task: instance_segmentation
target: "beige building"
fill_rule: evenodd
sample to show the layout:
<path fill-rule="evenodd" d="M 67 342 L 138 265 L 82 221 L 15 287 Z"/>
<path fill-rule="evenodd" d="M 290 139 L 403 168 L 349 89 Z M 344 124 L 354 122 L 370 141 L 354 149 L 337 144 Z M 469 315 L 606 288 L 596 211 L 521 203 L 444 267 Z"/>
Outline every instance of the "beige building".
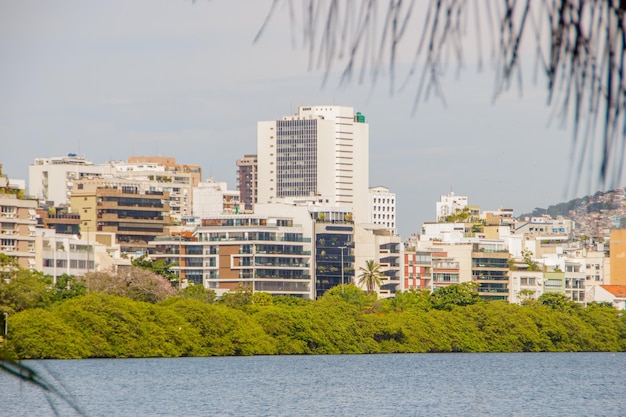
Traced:
<path fill-rule="evenodd" d="M 35 267 L 35 230 L 37 223 L 36 215 L 37 201 L 35 200 L 18 199 L 16 195 L 12 194 L 0 194 L 0 252 L 15 258 L 21 267 L 32 269 Z"/>
<path fill-rule="evenodd" d="M 168 236 L 170 223 L 169 192 L 142 189 L 143 183 L 109 178 L 95 178 L 76 181 L 72 192 L 71 203 L 72 211 L 79 214 L 81 219 L 81 232 L 109 232 L 114 233 L 122 253 L 127 254 L 145 253 L 148 247 L 148 243 L 158 236 Z"/>

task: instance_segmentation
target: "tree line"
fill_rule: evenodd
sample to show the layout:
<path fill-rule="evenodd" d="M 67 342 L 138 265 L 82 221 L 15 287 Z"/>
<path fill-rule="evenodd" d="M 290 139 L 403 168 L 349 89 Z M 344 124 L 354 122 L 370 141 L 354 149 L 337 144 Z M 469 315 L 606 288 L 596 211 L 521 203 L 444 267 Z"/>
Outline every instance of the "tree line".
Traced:
<path fill-rule="evenodd" d="M 52 285 L 43 274 L 16 269 L 9 273 L 6 264 L 1 273 L 13 275 L 11 280 L 2 279 L 0 283 L 0 308 L 9 314 L 6 348 L 13 356 L 23 359 L 108 358 L 297 354 L 341 354 L 451 352 L 626 351 L 626 318 L 608 304 L 592 303 L 584 307 L 569 300 L 561 294 L 547 294 L 538 300 L 526 300 L 525 305 L 481 300 L 471 284 L 452 285 L 432 292 L 422 291 L 403 292 L 390 299 L 377 299 L 375 293 L 363 291 L 353 284 L 335 287 L 316 300 L 305 300 L 294 297 L 254 293 L 245 286 L 216 300 L 215 293 L 199 285 L 176 291 L 164 278 L 143 269 L 132 269 L 121 274 L 99 273 L 97 289 L 93 283 L 94 275 L 81 282 L 69 276 Z"/>

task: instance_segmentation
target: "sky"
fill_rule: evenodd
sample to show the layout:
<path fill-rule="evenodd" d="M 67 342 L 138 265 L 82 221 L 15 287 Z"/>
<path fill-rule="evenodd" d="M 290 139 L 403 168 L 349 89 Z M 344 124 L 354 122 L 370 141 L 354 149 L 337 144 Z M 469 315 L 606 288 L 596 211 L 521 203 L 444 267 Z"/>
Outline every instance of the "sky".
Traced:
<path fill-rule="evenodd" d="M 211 177 L 235 189 L 236 159 L 256 152 L 256 123 L 260 120 L 273 120 L 295 113 L 298 105 L 347 105 L 364 114 L 370 128 L 370 186 L 386 186 L 397 195 L 398 231 L 403 238 L 420 231 L 423 222 L 435 220 L 435 204 L 442 194 L 468 195 L 469 203 L 487 211 L 510 207 L 516 215 L 598 190 L 588 187 L 573 193 L 567 188 L 572 146 L 572 131 L 551 122 L 543 82 L 533 83 L 531 73 L 526 76 L 522 92 L 515 88 L 492 103 L 494 73 L 488 69 L 477 71 L 470 55 L 463 71 L 448 70 L 442 82 L 447 104 L 432 98 L 412 112 L 416 81 L 404 91 L 389 94 L 388 74 L 372 85 L 369 81 L 340 84 L 340 65 L 331 70 L 324 84 L 325 71 L 310 67 L 307 52 L 301 47 L 284 4 L 275 13 L 258 43 L 253 41 L 273 1 L 184 0 L 86 1 L 23 0 L 18 2 L 0 1 L 0 163 L 8 177 L 27 179 L 29 166 L 35 158 L 61 156 L 74 152 L 96 163 L 126 159 L 133 155 L 158 155 L 175 157 L 179 163 L 201 165 L 204 179 Z"/>

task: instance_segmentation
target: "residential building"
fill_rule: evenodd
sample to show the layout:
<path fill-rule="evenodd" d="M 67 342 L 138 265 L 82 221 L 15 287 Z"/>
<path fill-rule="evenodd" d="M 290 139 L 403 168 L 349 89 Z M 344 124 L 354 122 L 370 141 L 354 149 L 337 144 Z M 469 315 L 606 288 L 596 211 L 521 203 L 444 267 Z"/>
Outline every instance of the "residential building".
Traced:
<path fill-rule="evenodd" d="M 28 199 L 19 199 L 15 194 L 4 194 L 0 193 L 0 252 L 15 258 L 21 267 L 31 269 L 35 268 L 35 231 L 37 223 L 36 213 L 37 201 Z"/>
<path fill-rule="evenodd" d="M 551 292 L 555 292 L 565 294 L 565 272 L 557 270 L 545 271 L 544 274 L 544 288 L 543 286 L 544 293 Z"/>
<path fill-rule="evenodd" d="M 111 168 L 107 165 L 95 165 L 90 161 L 73 153 L 69 153 L 67 156 L 46 158 L 36 158 L 33 164 L 29 165 L 29 184 L 28 191 L 30 195 L 44 202 L 44 204 L 56 207 L 69 205 L 71 193 L 73 185 L 73 181 L 85 177 L 98 177 L 106 174 L 110 174 Z"/>
<path fill-rule="evenodd" d="M 71 203 L 72 211 L 79 214 L 81 219 L 81 232 L 109 232 L 114 233 L 123 254 L 140 254 L 146 252 L 149 242 L 159 236 L 169 236 L 170 219 L 169 214 L 169 193 L 144 188 L 145 184 L 141 181 L 135 181 L 111 178 L 94 178 L 75 181 L 72 191 Z"/>
<path fill-rule="evenodd" d="M 239 191 L 227 190 L 227 182 L 216 182 L 210 177 L 207 181 L 198 183 L 198 186 L 193 188 L 193 213 L 195 218 L 208 218 L 224 214 L 234 214 L 239 213 L 241 204 L 240 200 Z"/>
<path fill-rule="evenodd" d="M 447 195 L 441 195 L 439 200 L 436 204 L 436 216 L 435 218 L 437 222 L 441 220 L 447 216 L 454 214 L 458 210 L 462 210 L 468 206 L 468 196 L 456 196 L 452 191 Z"/>
<path fill-rule="evenodd" d="M 428 251 L 416 251 L 414 246 L 405 249 L 403 254 L 404 260 L 402 265 L 403 269 L 403 273 L 402 275 L 403 281 L 402 290 L 405 291 L 413 289 L 421 289 L 432 288 L 432 254 Z"/>
<path fill-rule="evenodd" d="M 352 211 L 355 222 L 364 223 L 368 221 L 369 136 L 369 127 L 363 115 L 354 112 L 351 106 L 300 106 L 294 116 L 286 116 L 279 120 L 258 122 L 257 132 L 258 174 L 258 202 L 271 203 L 286 199 L 296 200 L 302 198 L 311 199 L 331 207 L 347 207 Z"/>
<path fill-rule="evenodd" d="M 37 209 L 37 214 L 38 224 L 45 229 L 53 229 L 59 234 L 73 234 L 77 235 L 80 234 L 80 215 L 76 213 L 70 213 L 67 208 L 60 208 L 58 209 L 52 209 L 48 210 L 44 209 Z"/>
<path fill-rule="evenodd" d="M 574 301 L 579 302 L 585 302 L 586 284 L 586 268 L 583 260 L 568 258 L 564 260 L 565 284 L 565 294 Z"/>
<path fill-rule="evenodd" d="M 402 273 L 403 249 L 400 241 L 400 237 L 390 232 L 386 227 L 373 225 L 356 224 L 355 227 L 355 258 L 356 274 L 355 279 L 358 285 L 362 268 L 366 268 L 367 261 L 373 261 L 377 263 L 382 274 L 381 283 L 377 290 L 379 297 L 384 298 L 393 297 L 396 293 L 402 289 Z M 365 286 L 359 284 L 364 290 Z"/>
<path fill-rule="evenodd" d="M 509 271 L 509 294 L 508 301 L 511 303 L 515 303 L 519 304 L 527 300 L 537 300 L 543 293 L 543 270 L 538 270 L 518 269 Z"/>
<path fill-rule="evenodd" d="M 626 229 L 615 229 L 610 231 L 610 264 L 611 272 L 610 285 L 626 285 Z"/>
<path fill-rule="evenodd" d="M 112 161 L 102 164 L 96 164 L 72 153 L 65 157 L 37 158 L 29 168 L 29 193 L 43 202 L 43 205 L 53 207 L 69 207 L 74 181 L 84 178 L 109 177 L 144 182 L 143 188 L 168 192 L 170 196 L 171 217 L 179 221 L 192 215 L 192 207 L 193 201 L 192 190 L 201 180 L 201 168 L 197 165 L 177 164 L 175 158 L 156 156 L 130 156 L 127 161 Z"/>
<path fill-rule="evenodd" d="M 395 193 L 390 192 L 387 187 L 378 186 L 369 188 L 368 205 L 369 218 L 368 223 L 379 225 L 381 225 L 387 229 L 393 234 L 397 234 L 396 223 L 396 197 Z"/>
<path fill-rule="evenodd" d="M 237 189 L 240 194 L 240 199 L 243 205 L 240 210 L 252 211 L 258 199 L 258 193 L 257 189 L 258 183 L 258 165 L 257 154 L 246 155 L 237 161 Z"/>
<path fill-rule="evenodd" d="M 200 183 L 202 174 L 200 166 L 177 163 L 175 158 L 159 156 L 130 156 L 127 162 L 111 161 L 107 164 L 111 166 L 110 176 L 133 180 L 141 181 L 145 183 L 142 187 L 146 189 L 163 191 L 169 194 L 170 215 L 171 219 L 180 222 L 194 215 L 192 211 L 193 203 L 193 191 Z"/>
<path fill-rule="evenodd" d="M 590 287 L 587 293 L 587 302 L 606 302 L 610 303 L 618 310 L 626 310 L 626 285 L 595 285 Z"/>
<path fill-rule="evenodd" d="M 478 291 L 480 297 L 489 300 L 500 300 L 509 301 L 509 252 L 507 246 L 501 241 L 494 241 L 482 240 L 478 243 L 473 243 L 472 248 L 472 280 L 479 284 Z"/>
<path fill-rule="evenodd" d="M 65 234 L 59 234 L 50 229 L 41 229 L 37 231 L 36 244 L 36 269 L 52 277 L 55 283 L 58 277 L 65 274 L 81 277 L 87 273 L 96 270 L 96 260 L 94 248 L 95 242 L 90 242 L 78 239 L 76 236 Z"/>
<path fill-rule="evenodd" d="M 304 236 L 305 229 L 295 224 L 292 218 L 279 216 L 267 216 L 252 214 L 239 214 L 218 216 L 202 220 L 202 225 L 197 227 L 186 236 L 181 235 L 162 237 L 149 243 L 151 258 L 177 264 L 172 268 L 179 273 L 182 279 L 203 285 L 215 291 L 219 297 L 226 292 L 235 290 L 242 286 L 248 286 L 253 291 L 261 291 L 276 295 L 291 295 L 310 299 L 314 297 L 314 289 L 312 285 L 312 250 L 311 239 Z"/>
<path fill-rule="evenodd" d="M 355 246 L 355 226 L 352 220 L 352 212 L 347 208 L 334 208 L 319 206 L 312 206 L 308 209 L 314 224 L 313 228 L 315 259 L 315 294 L 316 298 L 321 296 L 331 288 L 340 285 L 344 285 L 355 282 L 355 254 L 357 250 Z"/>

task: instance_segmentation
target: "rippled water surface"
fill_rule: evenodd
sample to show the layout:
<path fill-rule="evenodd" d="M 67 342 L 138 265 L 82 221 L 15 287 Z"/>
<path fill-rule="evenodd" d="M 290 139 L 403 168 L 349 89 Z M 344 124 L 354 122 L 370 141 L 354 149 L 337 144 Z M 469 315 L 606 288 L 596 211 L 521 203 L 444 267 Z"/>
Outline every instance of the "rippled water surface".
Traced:
<path fill-rule="evenodd" d="M 287 356 L 210 358 L 77 360 L 67 361 L 24 361 L 63 390 L 86 415 L 107 417 L 120 416 L 474 416 L 626 416 L 626 353 L 519 353 L 515 354 L 421 354 L 387 355 Z M 78 415 L 56 397 L 47 398 L 41 391 L 0 373 L 0 415 L 9 417 L 56 415 L 68 416 Z"/>

